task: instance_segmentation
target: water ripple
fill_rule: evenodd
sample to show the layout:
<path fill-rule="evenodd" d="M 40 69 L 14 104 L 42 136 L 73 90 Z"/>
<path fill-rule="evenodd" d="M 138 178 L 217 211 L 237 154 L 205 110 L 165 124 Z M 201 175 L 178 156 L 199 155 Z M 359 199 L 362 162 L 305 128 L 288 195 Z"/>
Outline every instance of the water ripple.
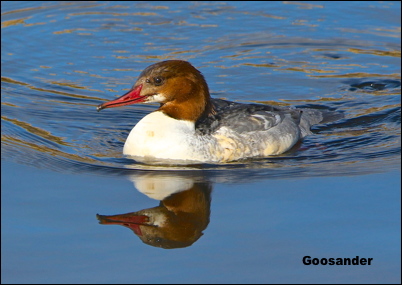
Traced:
<path fill-rule="evenodd" d="M 302 176 L 326 176 L 373 172 L 399 167 L 401 111 L 400 106 L 400 28 L 391 25 L 377 26 L 359 30 L 348 27 L 336 27 L 324 21 L 311 22 L 291 19 L 249 7 L 243 11 L 241 2 L 234 6 L 223 3 L 168 3 L 158 6 L 137 2 L 115 5 L 105 2 L 95 4 L 54 2 L 35 7 L 27 2 L 2 14 L 2 37 L 4 44 L 2 51 L 2 158 L 58 171 L 119 174 L 126 174 L 135 171 L 161 170 L 176 171 L 201 171 L 222 180 L 244 180 L 255 178 Z M 313 127 L 314 134 L 286 154 L 266 159 L 248 160 L 222 165 L 205 164 L 186 166 L 147 166 L 122 157 L 122 149 L 127 135 L 136 122 L 157 107 L 150 105 L 138 105 L 112 112 L 96 113 L 96 105 L 128 90 L 142 69 L 150 64 L 165 59 L 182 59 L 191 61 L 207 78 L 213 97 L 237 101 L 322 108 L 341 111 L 346 115 L 343 120 Z M 248 22 L 240 29 L 233 30 L 233 21 Z M 182 13 L 182 5 L 191 5 L 194 13 Z M 311 10 L 326 8 L 312 5 L 305 13 L 315 13 Z M 281 27 L 286 34 L 277 33 L 275 27 Z M 327 31 L 328 35 L 318 33 L 317 27 Z M 51 50 L 52 54 L 43 52 L 44 48 Z M 26 45 L 19 44 L 22 37 Z"/>

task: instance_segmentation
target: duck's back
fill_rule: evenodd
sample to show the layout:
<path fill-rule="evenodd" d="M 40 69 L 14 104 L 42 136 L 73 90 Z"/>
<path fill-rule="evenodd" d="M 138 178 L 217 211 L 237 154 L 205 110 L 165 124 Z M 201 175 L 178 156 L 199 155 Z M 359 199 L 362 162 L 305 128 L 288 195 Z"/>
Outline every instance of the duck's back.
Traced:
<path fill-rule="evenodd" d="M 212 99 L 212 103 L 214 107 L 215 112 L 208 117 L 200 119 L 196 124 L 196 132 L 203 134 L 212 134 L 222 127 L 226 127 L 240 134 L 254 132 L 267 131 L 275 127 L 280 127 L 280 125 L 292 122 L 300 127 L 301 133 L 301 138 L 311 133 L 310 129 L 312 125 L 334 121 L 343 117 L 341 113 L 325 110 L 313 109 L 307 108 L 283 107 L 260 104 L 243 104 L 220 99 Z"/>

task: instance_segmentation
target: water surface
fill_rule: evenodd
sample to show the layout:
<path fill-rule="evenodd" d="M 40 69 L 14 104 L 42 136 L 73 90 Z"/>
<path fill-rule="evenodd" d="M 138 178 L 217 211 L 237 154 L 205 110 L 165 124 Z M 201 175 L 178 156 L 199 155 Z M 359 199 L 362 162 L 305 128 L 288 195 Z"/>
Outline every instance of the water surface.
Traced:
<path fill-rule="evenodd" d="M 17 2 L 2 2 L 2 282 L 74 283 L 83 282 L 259 282 L 400 282 L 400 19 L 400 2 L 283 2 Z M 218 165 L 205 164 L 186 166 L 148 166 L 123 157 L 122 148 L 129 131 L 146 114 L 156 109 L 157 105 L 139 105 L 96 112 L 96 105 L 125 93 L 132 85 L 141 71 L 150 64 L 167 59 L 188 60 L 204 74 L 213 97 L 242 102 L 251 102 L 330 109 L 344 113 L 344 119 L 312 128 L 314 133 L 291 151 L 277 157 Z M 113 215 L 133 212 L 167 205 L 176 201 L 199 205 L 192 221 L 198 236 L 179 249 L 164 250 L 161 242 L 149 245 L 125 227 L 99 225 L 95 215 Z M 307 254 L 323 257 L 372 257 L 379 261 L 370 267 L 333 268 L 304 266 L 300 260 Z"/>

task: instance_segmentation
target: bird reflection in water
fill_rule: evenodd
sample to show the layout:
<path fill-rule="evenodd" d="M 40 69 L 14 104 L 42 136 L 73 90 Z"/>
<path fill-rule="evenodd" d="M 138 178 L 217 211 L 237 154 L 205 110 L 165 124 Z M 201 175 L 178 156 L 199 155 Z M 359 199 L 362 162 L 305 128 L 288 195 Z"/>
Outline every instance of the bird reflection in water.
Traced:
<path fill-rule="evenodd" d="M 201 237 L 209 222 L 210 212 L 211 195 L 212 187 L 210 182 L 197 182 L 189 176 L 183 177 L 172 175 L 163 175 L 147 173 L 130 177 L 137 189 L 151 198 L 161 200 L 159 206 L 130 213 L 114 215 L 97 215 L 100 224 L 111 225 L 121 225 L 130 229 L 146 244 L 167 249 L 187 247 L 191 245 Z"/>

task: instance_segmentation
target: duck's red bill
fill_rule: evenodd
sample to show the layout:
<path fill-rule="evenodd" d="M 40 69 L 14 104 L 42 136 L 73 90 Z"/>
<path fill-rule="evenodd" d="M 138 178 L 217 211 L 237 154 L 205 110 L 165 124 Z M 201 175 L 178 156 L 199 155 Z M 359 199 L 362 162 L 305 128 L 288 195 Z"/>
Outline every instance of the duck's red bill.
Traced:
<path fill-rule="evenodd" d="M 128 105 L 144 102 L 146 98 L 146 96 L 140 96 L 140 93 L 142 88 L 142 84 L 140 84 L 122 96 L 114 100 L 100 104 L 97 108 L 98 112 L 99 111 L 106 108 L 118 107 Z"/>

